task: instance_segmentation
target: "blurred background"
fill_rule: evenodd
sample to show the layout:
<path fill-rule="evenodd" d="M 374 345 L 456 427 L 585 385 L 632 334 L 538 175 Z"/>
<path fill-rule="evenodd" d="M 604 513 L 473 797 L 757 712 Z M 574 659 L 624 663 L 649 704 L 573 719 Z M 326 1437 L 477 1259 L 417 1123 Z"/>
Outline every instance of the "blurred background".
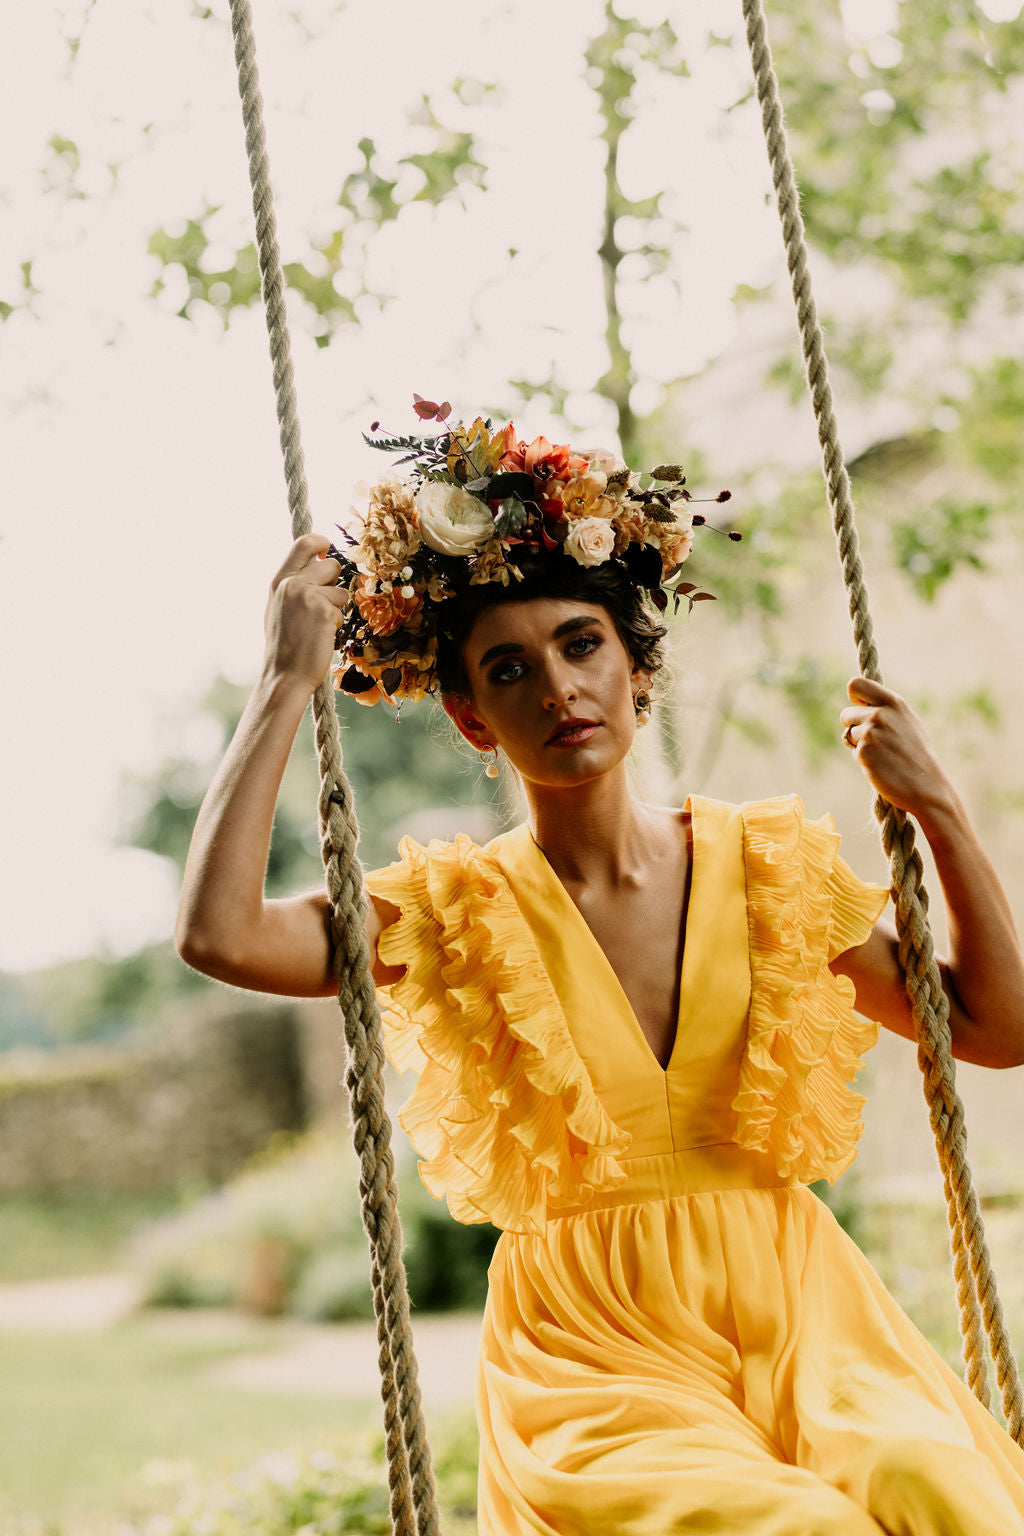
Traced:
<path fill-rule="evenodd" d="M 71 0 L 14 9 L 0 54 L 1 614 L 6 747 L 0 765 L 0 1372 L 0 1524 L 22 1534 L 386 1531 L 369 1289 L 340 1081 L 344 1067 L 336 1007 L 248 997 L 189 973 L 168 939 L 191 822 L 260 664 L 264 594 L 290 542 L 226 4 Z M 855 666 L 738 8 L 583 0 L 385 9 L 360 0 L 254 5 L 314 524 L 330 534 L 385 462 L 361 442 L 371 420 L 413 431 L 412 391 L 560 440 L 619 447 L 633 465 L 680 460 L 696 493 L 730 487 L 743 545 L 698 538 L 692 572 L 719 597 L 672 625 L 672 676 L 635 766 L 642 792 L 668 802 L 693 792 L 734 800 L 799 791 L 812 815 L 832 810 L 860 875 L 885 880 L 868 789 L 841 743 L 837 717 Z M 1017 1 L 772 0 L 768 6 L 887 680 L 920 709 L 1020 912 L 1024 911 L 1024 729 L 1019 710 L 1024 382 L 1024 21 Z M 866 1131 L 857 1165 L 827 1197 L 905 1306 L 954 1366 L 959 1356 L 941 1194 L 912 1047 L 885 1038 L 865 1069 Z M 449 1530 L 474 1530 L 473 1354 L 493 1232 L 459 1227 L 421 1189 L 407 1145 L 399 1143 L 402 1200 L 425 1389 Z M 430 705 L 392 714 L 344 705 L 341 728 L 370 867 L 390 861 L 399 835 L 486 837 L 520 816 L 513 785 L 487 782 Z M 973 1157 L 1011 1329 L 1024 1330 L 1024 1220 L 1018 1074 L 960 1069 Z M 282 794 L 267 882 L 274 893 L 318 884 L 315 756 L 304 728 Z"/>

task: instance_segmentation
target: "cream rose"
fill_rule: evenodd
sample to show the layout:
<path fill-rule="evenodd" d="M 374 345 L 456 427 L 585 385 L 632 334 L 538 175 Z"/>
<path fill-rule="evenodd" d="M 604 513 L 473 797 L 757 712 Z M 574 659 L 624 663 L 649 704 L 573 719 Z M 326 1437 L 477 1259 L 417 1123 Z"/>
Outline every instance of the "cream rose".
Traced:
<path fill-rule="evenodd" d="M 565 540 L 564 551 L 583 566 L 594 566 L 606 562 L 613 553 L 615 541 L 615 531 L 608 519 L 597 517 L 575 519 Z"/>
<path fill-rule="evenodd" d="M 494 535 L 494 520 L 487 505 L 468 491 L 429 480 L 417 490 L 415 501 L 419 516 L 419 531 L 423 542 L 439 553 L 455 556 L 469 556 L 478 553 Z"/>
<path fill-rule="evenodd" d="M 625 461 L 613 452 L 606 449 L 596 447 L 577 450 L 580 456 L 587 459 L 591 471 L 602 473 L 607 478 L 619 474 L 627 468 Z"/>

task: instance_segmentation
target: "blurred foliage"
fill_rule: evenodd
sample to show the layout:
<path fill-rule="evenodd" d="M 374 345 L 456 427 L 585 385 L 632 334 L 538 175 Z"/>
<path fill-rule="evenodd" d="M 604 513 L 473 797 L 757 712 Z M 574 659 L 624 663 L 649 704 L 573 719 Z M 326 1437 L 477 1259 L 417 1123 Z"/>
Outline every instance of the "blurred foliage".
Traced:
<path fill-rule="evenodd" d="M 769 22 L 809 243 L 833 264 L 833 284 L 850 292 L 851 306 L 826 318 L 830 358 L 848 391 L 906 401 L 917 421 L 898 455 L 892 442 L 870 447 L 850 470 L 872 478 L 875 449 L 880 446 L 894 494 L 914 504 L 893 517 L 891 499 L 873 498 L 871 509 L 888 518 L 893 560 L 921 599 L 929 602 L 960 568 L 983 569 L 979 548 L 992 538 L 999 522 L 1016 528 L 1024 462 L 1024 370 L 1004 339 L 1021 336 L 1020 272 L 1024 249 L 1024 228 L 1018 215 L 1024 192 L 1024 138 L 1017 109 L 1024 70 L 1024 14 L 995 22 L 975 0 L 860 11 L 834 0 L 810 8 L 800 0 L 774 0 Z M 936 468 L 974 470 L 973 483 L 933 504 L 930 481 L 916 499 L 914 481 L 892 473 L 895 458 L 907 471 L 918 452 Z M 797 400 L 806 386 L 797 348 L 789 347 L 768 364 L 765 377 Z M 737 295 L 745 304 L 772 297 L 767 289 Z M 867 314 L 861 294 L 872 295 Z"/>
<path fill-rule="evenodd" d="M 324 239 L 311 241 L 306 257 L 282 263 L 285 286 L 305 299 L 307 321 L 318 345 L 326 346 L 340 327 L 356 322 L 387 299 L 387 294 L 369 291 L 364 278 L 368 245 L 380 227 L 400 219 L 404 208 L 423 201 L 436 207 L 451 200 L 464 200 L 470 188 L 484 189 L 486 174 L 471 133 L 448 126 L 436 99 L 426 95 L 408 116 L 409 128 L 427 139 L 429 147 L 391 162 L 370 137 L 363 137 L 356 146 L 362 163 L 344 178 L 338 195 L 339 223 Z M 210 229 L 220 209 L 211 205 L 179 226 L 158 228 L 150 237 L 148 250 L 161 266 L 150 293 L 155 299 L 169 287 L 173 273 L 184 277 L 187 292 L 177 313 L 187 319 L 197 301 L 212 306 L 227 327 L 233 310 L 250 306 L 261 297 L 256 246 L 250 242 L 236 250 L 227 266 L 215 254 L 221 249 Z M 461 99 L 485 98 L 493 87 L 479 82 L 459 81 L 456 93 Z"/>
<path fill-rule="evenodd" d="M 130 1030 L 154 1024 L 169 1000 L 184 993 L 199 996 L 208 983 L 182 965 L 170 941 L 145 947 L 120 959 L 91 955 L 18 976 L 0 976 L 0 1049 L 20 1044 L 45 1048 L 113 1039 Z"/>
<path fill-rule="evenodd" d="M 956 411 L 960 421 L 958 437 L 970 461 L 998 482 L 1019 484 L 1024 466 L 1024 366 L 1018 357 L 997 356 L 985 365 L 970 371 L 970 392 L 961 400 L 947 402 L 947 408 Z"/>
<path fill-rule="evenodd" d="M 274 1451 L 252 1465 L 226 1473 L 191 1477 L 179 1491 L 172 1509 L 160 1518 L 160 1536 L 391 1536 L 384 1439 L 362 1432 L 306 1449 Z M 478 1434 L 470 1416 L 448 1421 L 433 1438 L 433 1462 L 443 1529 L 455 1536 L 476 1536 L 476 1473 Z M 144 1522 L 119 1525 L 122 1536 L 150 1536 L 152 1524 Z"/>
<path fill-rule="evenodd" d="M 0 1051 L 28 1045 L 48 1045 L 54 1043 L 53 1025 L 47 1012 L 31 994 L 31 977 L 0 973 Z"/>
<path fill-rule="evenodd" d="M 966 319 L 987 290 L 1008 290 L 1024 254 L 1024 234 L 1014 213 L 1024 190 L 1023 145 L 1006 143 L 1010 89 L 1024 68 L 1024 16 L 994 22 L 976 0 L 894 7 L 874 37 L 856 37 L 857 13 L 832 0 L 811 8 L 799 0 L 774 0 L 771 19 L 773 46 L 800 183 L 805 220 L 812 243 L 840 262 L 883 266 L 906 293 L 928 299 L 954 323 Z M 929 154 L 919 152 L 926 139 L 934 146 Z"/>
<path fill-rule="evenodd" d="M 832 1212 L 840 1226 L 858 1245 L 862 1244 L 866 1230 L 865 1209 L 861 1194 L 855 1177 L 843 1177 L 836 1185 L 830 1185 L 826 1178 L 816 1181 L 810 1185 L 812 1191 Z"/>
<path fill-rule="evenodd" d="M 79 149 L 75 141 L 60 134 L 53 134 L 48 141 L 50 157 L 43 171 L 43 184 L 46 191 L 60 193 L 68 198 L 81 199 L 85 196 L 78 184 L 77 178 L 81 167 L 81 157 Z"/>
<path fill-rule="evenodd" d="M 236 1306 L 263 1315 L 289 1313 L 321 1322 L 373 1317 L 368 1252 L 359 1209 L 357 1169 L 354 1151 L 336 1130 L 321 1126 L 295 1142 L 284 1137 L 229 1184 L 180 1213 L 173 1213 L 137 1235 L 132 1258 L 142 1275 L 147 1303 L 159 1306 Z M 401 1176 L 401 1207 L 410 1295 L 414 1307 L 436 1311 L 482 1306 L 486 1293 L 486 1272 L 498 1233 L 490 1225 L 460 1225 L 424 1189 L 412 1164 Z"/>
<path fill-rule="evenodd" d="M 637 100 L 655 72 L 682 76 L 688 73 L 677 37 L 668 21 L 645 25 L 629 14 L 620 14 L 612 0 L 605 1 L 603 30 L 592 39 L 585 52 L 586 78 L 596 94 L 600 115 L 602 140 L 605 146 L 603 221 L 598 255 L 602 266 L 605 303 L 605 336 L 609 357 L 608 369 L 595 383 L 595 391 L 614 404 L 622 453 L 629 463 L 639 462 L 638 424 L 631 401 L 636 375 L 622 329 L 622 265 L 629 256 L 634 280 L 643 281 L 671 271 L 672 245 L 680 231 L 678 224 L 666 218 L 661 208 L 661 193 L 640 201 L 627 197 L 620 182 L 619 159 L 622 141 L 637 113 Z"/>
<path fill-rule="evenodd" d="M 992 537 L 992 506 L 975 500 L 967 504 L 942 497 L 910 520 L 894 522 L 891 527 L 893 551 L 897 566 L 906 573 L 918 594 L 927 601 L 931 602 L 958 566 L 966 565 L 979 571 L 986 567 L 977 549 Z"/>
<path fill-rule="evenodd" d="M 760 664 L 757 674 L 757 682 L 780 696 L 798 729 L 805 756 L 812 770 L 817 770 L 835 749 L 839 733 L 837 718 L 839 703 L 845 703 L 845 686 L 849 669 L 814 655 L 788 656 L 781 654 L 769 657 Z"/>
<path fill-rule="evenodd" d="M 475 803 L 496 822 L 500 813 L 499 790 L 481 774 L 467 748 L 462 772 L 447 717 L 432 705 L 395 713 L 385 707 L 363 708 L 343 700 L 342 741 L 345 768 L 360 812 L 360 855 L 367 868 L 381 867 L 395 858 L 398 837 L 416 813 Z M 172 859 L 183 870 L 195 817 L 214 772 L 241 717 L 250 690 L 218 678 L 199 704 L 198 723 L 209 727 L 210 750 L 203 754 L 167 758 L 152 775 L 136 779 L 126 786 L 126 798 L 135 808 L 127 810 L 124 841 Z M 277 803 L 267 871 L 267 894 L 278 895 L 322 883 L 322 871 L 316 817 L 319 783 L 311 715 L 307 710 L 293 746 Z"/>
<path fill-rule="evenodd" d="M 26 260 L 20 263 L 21 284 L 18 296 L 8 300 L 0 299 L 0 323 L 8 320 L 17 310 L 32 310 L 32 301 L 39 291 L 33 280 L 33 260 Z"/>
<path fill-rule="evenodd" d="M 119 1265 L 124 1244 L 140 1226 L 157 1218 L 178 1202 L 175 1196 L 148 1197 L 77 1192 L 73 1197 L 5 1195 L 0 1208 L 0 1282 L 7 1283 L 114 1271 Z"/>

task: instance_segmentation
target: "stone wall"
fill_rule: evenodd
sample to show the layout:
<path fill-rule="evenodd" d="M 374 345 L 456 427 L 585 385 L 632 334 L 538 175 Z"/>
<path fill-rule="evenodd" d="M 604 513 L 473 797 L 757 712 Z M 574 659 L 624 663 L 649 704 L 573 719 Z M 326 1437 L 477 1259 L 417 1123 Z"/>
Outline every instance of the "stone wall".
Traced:
<path fill-rule="evenodd" d="M 300 1010 L 293 1005 L 237 1006 L 219 1004 L 177 1017 L 173 1023 L 132 1043 L 55 1052 L 13 1051 L 0 1058 L 0 1194 L 37 1193 L 71 1194 L 88 1189 L 130 1192 L 165 1190 L 221 1182 L 266 1144 L 275 1131 L 301 1128 L 308 1115 L 302 1063 Z"/>

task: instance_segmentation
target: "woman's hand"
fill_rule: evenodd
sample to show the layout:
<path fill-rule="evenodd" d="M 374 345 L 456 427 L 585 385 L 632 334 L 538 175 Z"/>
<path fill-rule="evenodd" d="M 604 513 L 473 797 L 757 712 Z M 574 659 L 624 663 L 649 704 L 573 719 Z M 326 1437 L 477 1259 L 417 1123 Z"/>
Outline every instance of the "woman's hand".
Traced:
<path fill-rule="evenodd" d="M 915 816 L 926 836 L 945 897 L 949 950 L 949 960 L 939 962 L 949 1002 L 953 1055 L 960 1059 L 996 1068 L 1024 1065 L 1024 962 L 1006 895 L 970 824 L 966 810 L 938 762 L 921 721 L 902 697 L 879 684 L 859 676 L 849 683 L 850 706 L 840 713 L 858 760 L 876 791 L 893 805 Z M 896 929 L 880 920 L 865 944 L 834 958 L 830 968 L 855 982 L 858 1010 L 911 1039 L 916 1033 L 905 990 Z"/>
<path fill-rule="evenodd" d="M 326 675 L 333 653 L 336 633 L 349 601 L 348 593 L 336 585 L 342 569 L 336 559 L 324 558 L 331 542 L 321 534 L 310 533 L 296 540 L 272 582 L 264 620 L 266 643 L 264 674 L 270 679 L 291 681 L 311 694 Z"/>
<path fill-rule="evenodd" d="M 901 696 L 868 678 L 856 677 L 847 685 L 851 706 L 840 712 L 847 744 L 852 747 L 859 763 L 875 790 L 894 806 L 923 820 L 955 801 L 955 792 L 937 759 L 922 722 Z"/>

